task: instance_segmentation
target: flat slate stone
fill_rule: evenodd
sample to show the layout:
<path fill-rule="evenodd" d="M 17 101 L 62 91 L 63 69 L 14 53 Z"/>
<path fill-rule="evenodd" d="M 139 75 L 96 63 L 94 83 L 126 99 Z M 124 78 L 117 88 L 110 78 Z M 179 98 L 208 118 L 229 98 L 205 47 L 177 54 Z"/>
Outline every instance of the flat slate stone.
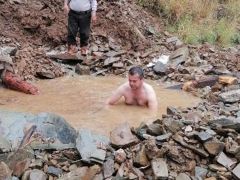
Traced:
<path fill-rule="evenodd" d="M 148 134 L 156 136 L 161 135 L 162 135 L 164 131 L 162 126 L 159 124 L 151 123 L 153 124 L 148 125 L 147 132 Z"/>
<path fill-rule="evenodd" d="M 163 160 L 165 159 L 159 158 L 152 160 L 151 165 L 152 165 L 152 169 L 155 177 L 155 179 L 168 179 L 168 168 L 166 162 Z"/>
<path fill-rule="evenodd" d="M 0 152 L 4 152 L 2 153 L 6 152 L 10 152 L 11 150 L 11 143 L 5 138 L 1 136 L 0 137 Z"/>
<path fill-rule="evenodd" d="M 97 162 L 102 164 L 105 159 L 106 155 L 106 151 L 104 149 L 98 148 L 102 145 L 106 146 L 109 145 L 109 140 L 107 137 L 100 135 L 94 133 L 89 130 L 85 129 L 81 129 L 80 131 L 79 129 L 79 134 L 76 140 L 76 146 L 81 156 L 83 161 L 86 162 L 90 163 L 91 162 Z"/>
<path fill-rule="evenodd" d="M 195 168 L 195 177 L 199 178 L 200 179 L 204 179 L 206 176 L 208 172 L 208 170 L 204 168 L 197 166 Z"/>
<path fill-rule="evenodd" d="M 133 163 L 135 167 L 143 167 L 149 165 L 149 161 L 146 154 L 145 146 L 141 145 L 140 150 L 133 154 L 135 154 L 133 157 Z"/>
<path fill-rule="evenodd" d="M 204 142 L 209 140 L 212 139 L 212 135 L 211 135 L 206 132 L 202 131 L 198 133 L 197 132 L 197 136 L 200 141 Z"/>
<path fill-rule="evenodd" d="M 232 171 L 235 176 L 239 179 L 240 179 L 240 163 L 232 170 L 234 171 Z"/>
<path fill-rule="evenodd" d="M 104 178 L 110 178 L 114 172 L 115 171 L 114 168 L 114 160 L 113 159 L 108 159 L 104 164 L 103 166 L 103 170 Z"/>
<path fill-rule="evenodd" d="M 226 153 L 221 152 L 217 157 L 217 162 L 227 168 L 229 168 L 236 163 L 236 162 L 231 159 L 224 154 Z"/>
<path fill-rule="evenodd" d="M 165 119 L 164 118 L 163 123 L 167 128 L 168 129 L 174 134 L 175 133 L 181 129 L 183 126 L 184 128 L 184 125 L 181 121 L 177 120 L 179 121 L 170 119 Z"/>
<path fill-rule="evenodd" d="M 105 58 L 104 65 L 105 66 L 112 65 L 114 63 L 120 60 L 120 57 L 110 57 L 106 59 Z"/>
<path fill-rule="evenodd" d="M 184 141 L 183 137 L 177 134 L 175 134 L 172 138 L 177 142 L 181 144 L 182 146 L 192 150 L 193 151 L 198 154 L 206 158 L 210 155 L 204 150 L 196 147 L 197 146 L 191 145 L 190 145 Z"/>
<path fill-rule="evenodd" d="M 235 90 L 229 91 L 219 94 L 219 96 L 223 102 L 228 103 L 232 103 L 239 102 L 240 100 L 240 89 Z"/>
<path fill-rule="evenodd" d="M 29 180 L 47 180 L 47 176 L 43 171 L 36 169 L 32 170 L 30 173 Z"/>
<path fill-rule="evenodd" d="M 112 145 L 115 146 L 120 147 L 124 147 L 128 146 L 137 142 L 137 138 L 133 135 L 130 129 L 130 127 L 128 123 L 124 123 L 120 125 L 112 131 L 110 133 L 110 140 Z"/>
<path fill-rule="evenodd" d="M 39 78 L 46 79 L 54 79 L 56 77 L 54 73 L 55 72 L 49 71 L 51 70 L 47 71 L 43 69 L 41 70 L 36 72 L 36 73 Z"/>
<path fill-rule="evenodd" d="M 63 174 L 63 172 L 60 168 L 56 168 L 52 166 L 49 166 L 47 170 L 47 173 L 51 175 L 59 177 L 58 176 L 62 174 Z"/>
<path fill-rule="evenodd" d="M 167 71 L 168 70 L 166 65 L 161 62 L 158 62 L 154 65 L 153 70 L 156 74 L 165 75 Z"/>
<path fill-rule="evenodd" d="M 72 62 L 77 61 L 75 62 L 79 62 L 78 63 L 83 61 L 85 58 L 83 56 L 77 55 L 73 55 L 66 53 L 61 53 L 59 54 L 52 54 L 46 55 L 50 58 L 56 60 L 61 60 L 67 62 L 67 61 Z"/>
<path fill-rule="evenodd" d="M 217 172 L 221 171 L 219 172 L 227 172 L 227 168 L 223 167 L 225 166 L 215 164 L 212 164 L 208 165 L 208 166 L 211 171 Z"/>
<path fill-rule="evenodd" d="M 184 173 L 180 173 L 176 178 L 176 180 L 191 180 L 191 179 L 188 175 Z"/>
<path fill-rule="evenodd" d="M 168 64 L 174 67 L 175 68 L 180 64 L 184 63 L 187 60 L 189 53 L 188 47 L 184 47 L 180 48 L 176 50 L 170 55 Z"/>
<path fill-rule="evenodd" d="M 82 61 L 82 58 L 78 57 L 77 55 L 73 55 L 66 53 L 62 53 L 58 54 L 54 54 L 50 55 L 47 56 L 53 59 L 65 60 L 65 61 L 69 60 Z"/>
<path fill-rule="evenodd" d="M 112 57 L 119 56 L 126 53 L 127 52 L 123 50 L 121 51 L 110 51 L 105 54 L 107 57 Z"/>
<path fill-rule="evenodd" d="M 172 133 L 166 133 L 168 134 L 164 134 L 156 137 L 156 140 L 161 142 L 166 141 L 172 136 Z"/>
<path fill-rule="evenodd" d="M 204 131 L 213 136 L 215 136 L 217 133 L 211 129 L 206 129 L 208 130 Z"/>
<path fill-rule="evenodd" d="M 59 178 L 57 179 L 60 180 L 79 180 L 83 178 L 87 172 L 89 168 L 86 166 L 82 167 L 80 167 L 70 172 L 63 175 Z"/>
<path fill-rule="evenodd" d="M 217 156 L 215 155 L 218 155 L 222 150 L 223 152 L 223 150 L 225 146 L 225 144 L 221 142 L 213 141 L 209 141 L 204 143 L 204 147 L 208 152 L 209 154 Z"/>
<path fill-rule="evenodd" d="M 223 128 L 227 128 L 237 130 L 235 131 L 240 132 L 240 118 L 229 117 L 221 116 L 213 120 L 209 121 L 210 126 L 215 127 L 215 126 L 219 126 L 219 125 Z"/>
<path fill-rule="evenodd" d="M 90 73 L 90 67 L 85 65 L 82 65 L 78 63 L 75 67 L 75 72 L 80 75 L 90 75 L 91 71 Z"/>

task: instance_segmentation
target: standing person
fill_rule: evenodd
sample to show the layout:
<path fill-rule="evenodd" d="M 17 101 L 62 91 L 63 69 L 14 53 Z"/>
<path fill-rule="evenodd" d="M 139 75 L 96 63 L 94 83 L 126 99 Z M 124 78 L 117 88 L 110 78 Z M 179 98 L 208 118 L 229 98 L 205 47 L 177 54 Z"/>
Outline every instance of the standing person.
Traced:
<path fill-rule="evenodd" d="M 68 13 L 68 34 L 67 38 L 68 48 L 68 53 L 70 54 L 74 54 L 77 52 L 77 48 L 76 37 L 78 32 L 79 32 L 80 38 L 80 42 L 81 54 L 83 55 L 87 55 L 88 49 L 88 43 L 90 31 L 90 27 L 91 21 L 95 24 L 96 20 L 97 0 L 64 0 L 64 10 L 67 15 Z"/>
<path fill-rule="evenodd" d="M 129 70 L 128 77 L 128 82 L 125 83 L 120 86 L 107 101 L 108 106 L 109 105 L 113 105 L 119 101 L 121 97 L 124 97 L 125 103 L 129 105 L 147 106 L 150 110 L 152 110 L 156 111 L 158 106 L 158 104 L 155 92 L 151 85 L 148 84 L 144 82 L 144 74 L 142 68 L 138 67 L 133 67 Z"/>

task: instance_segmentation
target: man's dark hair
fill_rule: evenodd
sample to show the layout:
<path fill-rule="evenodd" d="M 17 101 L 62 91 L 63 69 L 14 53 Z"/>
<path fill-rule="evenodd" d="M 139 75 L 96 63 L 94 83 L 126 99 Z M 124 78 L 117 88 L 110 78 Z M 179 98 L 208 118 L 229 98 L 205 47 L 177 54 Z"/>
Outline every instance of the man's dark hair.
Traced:
<path fill-rule="evenodd" d="M 140 79 L 143 79 L 144 75 L 143 69 L 140 67 L 136 66 L 131 68 L 130 67 L 129 74 L 129 75 L 133 75 L 138 74 Z"/>

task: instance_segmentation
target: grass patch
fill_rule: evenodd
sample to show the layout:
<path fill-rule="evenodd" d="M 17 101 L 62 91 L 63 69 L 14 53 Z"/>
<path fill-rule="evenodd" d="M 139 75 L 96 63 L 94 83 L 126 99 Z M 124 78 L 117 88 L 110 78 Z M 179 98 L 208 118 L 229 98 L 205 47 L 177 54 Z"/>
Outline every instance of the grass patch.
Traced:
<path fill-rule="evenodd" d="M 137 0 L 141 5 L 151 10 L 162 17 L 165 21 L 169 31 L 178 34 L 186 43 L 195 44 L 206 42 L 213 44 L 217 44 L 225 47 L 230 46 L 234 44 L 239 44 L 240 38 L 240 33 L 238 28 L 236 27 L 240 25 L 240 0 L 177 0 Z"/>

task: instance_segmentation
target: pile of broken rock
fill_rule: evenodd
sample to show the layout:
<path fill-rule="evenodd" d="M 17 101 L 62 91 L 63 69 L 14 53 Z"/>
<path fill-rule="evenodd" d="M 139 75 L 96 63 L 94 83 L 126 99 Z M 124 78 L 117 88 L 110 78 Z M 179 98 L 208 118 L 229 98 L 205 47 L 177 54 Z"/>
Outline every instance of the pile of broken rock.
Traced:
<path fill-rule="evenodd" d="M 0 112 L 1 123 L 0 128 L 1 132 L 0 145 L 1 152 L 0 157 L 0 179 L 42 179 L 57 179 L 61 180 L 70 179 L 145 179 L 175 179 L 179 180 L 202 179 L 212 180 L 219 179 L 240 179 L 240 122 L 239 99 L 234 102 L 230 102 L 225 99 L 216 104 L 212 104 L 207 102 L 200 102 L 197 107 L 187 108 L 182 108 L 168 107 L 166 115 L 150 124 L 142 123 L 138 128 L 130 128 L 127 122 L 120 125 L 110 132 L 110 138 L 95 133 L 85 129 L 80 129 L 78 132 L 73 128 L 62 118 L 56 115 L 47 113 L 41 113 L 36 115 L 3 111 Z"/>

